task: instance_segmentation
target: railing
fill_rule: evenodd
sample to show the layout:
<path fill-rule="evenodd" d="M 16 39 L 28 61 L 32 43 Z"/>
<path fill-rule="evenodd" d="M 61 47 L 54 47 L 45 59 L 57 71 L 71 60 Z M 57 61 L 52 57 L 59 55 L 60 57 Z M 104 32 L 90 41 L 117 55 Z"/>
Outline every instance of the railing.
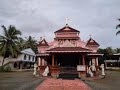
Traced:
<path fill-rule="evenodd" d="M 110 59 L 112 60 L 106 60 L 103 62 L 120 62 L 120 60 L 114 60 Z"/>
<path fill-rule="evenodd" d="M 63 73 L 77 73 L 77 67 L 60 67 L 60 72 Z"/>

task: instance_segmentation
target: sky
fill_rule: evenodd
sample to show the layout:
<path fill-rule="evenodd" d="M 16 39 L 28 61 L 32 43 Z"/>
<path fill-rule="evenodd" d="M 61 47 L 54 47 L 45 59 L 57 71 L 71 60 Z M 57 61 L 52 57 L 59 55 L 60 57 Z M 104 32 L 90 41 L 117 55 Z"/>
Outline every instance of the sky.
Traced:
<path fill-rule="evenodd" d="M 66 23 L 65 19 L 68 18 L 68 22 L 69 26 L 74 28 L 80 31 L 80 37 L 82 41 L 87 41 L 90 37 L 90 33 L 92 38 L 100 44 L 100 48 L 112 47 L 113 48 L 120 48 L 120 35 L 116 36 L 116 32 L 120 29 L 116 29 L 116 25 L 120 23 L 117 19 L 120 18 L 120 0 L 0 0 L 0 25 L 5 25 L 7 28 L 9 25 L 13 25 L 22 32 L 22 37 L 27 37 L 30 35 L 39 41 L 41 36 L 42 37 L 46 37 L 45 38 L 48 42 L 53 40 L 55 36 L 54 37 L 54 32 L 65 26 Z M 2 28 L 0 28 L 0 34 L 4 33 L 3 32 Z"/>

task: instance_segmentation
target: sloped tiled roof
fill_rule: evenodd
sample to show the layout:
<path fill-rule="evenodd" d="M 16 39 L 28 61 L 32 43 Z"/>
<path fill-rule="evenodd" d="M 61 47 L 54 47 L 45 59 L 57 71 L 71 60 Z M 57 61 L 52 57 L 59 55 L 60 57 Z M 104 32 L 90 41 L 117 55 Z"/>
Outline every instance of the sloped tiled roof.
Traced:
<path fill-rule="evenodd" d="M 87 43 L 86 46 L 89 45 L 95 45 L 100 46 L 96 41 L 91 38 L 90 38 Z"/>
<path fill-rule="evenodd" d="M 66 24 L 67 25 L 62 28 L 54 32 L 54 33 L 63 32 L 81 32 L 71 27 Z"/>
<path fill-rule="evenodd" d="M 77 47 L 55 47 L 57 48 L 53 48 L 49 50 L 46 51 L 48 52 L 91 52 L 93 51 L 85 48 Z"/>
<path fill-rule="evenodd" d="M 105 55 L 98 52 L 92 52 L 87 55 L 89 56 L 102 56 Z"/>
<path fill-rule="evenodd" d="M 30 48 L 28 48 L 23 50 L 22 49 L 21 53 L 32 55 L 34 55 L 35 57 L 35 55 L 34 51 Z"/>
<path fill-rule="evenodd" d="M 39 42 L 38 46 L 49 46 L 45 39 L 43 39 L 43 40 Z"/>

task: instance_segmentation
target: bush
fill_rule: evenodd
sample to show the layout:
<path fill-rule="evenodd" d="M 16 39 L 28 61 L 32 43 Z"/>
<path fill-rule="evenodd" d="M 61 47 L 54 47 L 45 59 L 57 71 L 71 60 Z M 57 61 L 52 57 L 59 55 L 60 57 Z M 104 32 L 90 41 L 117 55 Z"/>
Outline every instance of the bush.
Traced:
<path fill-rule="evenodd" d="M 11 71 L 11 67 L 8 66 L 8 67 L 1 66 L 0 68 L 0 72 L 10 72 Z"/>
<path fill-rule="evenodd" d="M 4 72 L 4 66 L 0 66 L 0 72 Z"/>
<path fill-rule="evenodd" d="M 10 72 L 11 71 L 11 67 L 6 67 L 5 70 L 5 72 Z"/>

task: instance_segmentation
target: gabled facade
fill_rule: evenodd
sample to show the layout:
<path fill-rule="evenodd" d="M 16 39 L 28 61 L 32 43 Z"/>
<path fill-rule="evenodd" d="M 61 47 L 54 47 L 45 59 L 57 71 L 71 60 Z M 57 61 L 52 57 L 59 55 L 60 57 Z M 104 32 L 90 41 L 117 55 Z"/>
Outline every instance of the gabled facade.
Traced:
<path fill-rule="evenodd" d="M 13 58 L 11 57 L 5 58 L 4 64 L 5 66 L 9 66 L 13 69 L 26 69 L 31 67 L 35 62 L 36 55 L 35 54 L 31 48 L 27 48 L 27 49 L 22 50 L 20 54 L 19 54 L 17 58 Z M 1 55 L 0 60 L 1 61 L 0 64 L 1 66 L 2 64 L 3 57 Z"/>
<path fill-rule="evenodd" d="M 97 68 L 98 64 L 98 58 L 102 55 L 97 53 L 97 50 L 100 45 L 94 40 L 91 37 L 88 41 L 84 41 L 80 39 L 80 31 L 75 29 L 71 27 L 66 24 L 64 27 L 54 32 L 55 33 L 55 37 L 53 41 L 52 42 L 48 42 L 44 39 L 40 41 L 38 45 L 38 49 L 39 53 L 37 54 L 38 60 L 38 65 L 39 67 L 45 69 L 43 68 L 47 65 L 49 65 L 51 69 L 51 74 L 57 74 L 61 73 L 61 67 L 71 67 L 77 69 L 77 68 L 78 65 L 82 65 L 86 68 L 86 66 L 92 65 L 94 63 L 96 66 Z M 84 73 L 88 71 L 86 70 L 85 68 Z"/>

